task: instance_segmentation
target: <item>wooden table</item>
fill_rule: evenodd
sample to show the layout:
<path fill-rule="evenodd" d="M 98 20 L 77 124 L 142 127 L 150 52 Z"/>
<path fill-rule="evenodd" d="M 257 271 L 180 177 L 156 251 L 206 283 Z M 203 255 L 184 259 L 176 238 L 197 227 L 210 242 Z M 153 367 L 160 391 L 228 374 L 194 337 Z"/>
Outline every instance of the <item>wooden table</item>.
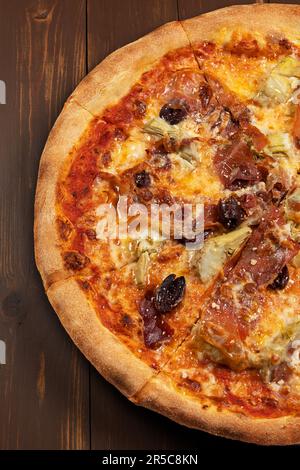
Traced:
<path fill-rule="evenodd" d="M 0 0 L 0 79 L 6 83 L 6 104 L 0 106 L 0 339 L 7 344 L 6 365 L 0 365 L 0 449 L 165 449 L 196 448 L 200 450 L 223 447 L 229 450 L 241 445 L 195 431 L 189 430 L 151 412 L 134 406 L 100 376 L 78 351 L 62 328 L 47 299 L 34 263 L 32 226 L 34 193 L 40 156 L 48 134 L 65 100 L 85 74 L 113 50 L 147 33 L 165 22 L 185 18 L 234 3 L 248 3 L 243 1 L 157 0 Z"/>

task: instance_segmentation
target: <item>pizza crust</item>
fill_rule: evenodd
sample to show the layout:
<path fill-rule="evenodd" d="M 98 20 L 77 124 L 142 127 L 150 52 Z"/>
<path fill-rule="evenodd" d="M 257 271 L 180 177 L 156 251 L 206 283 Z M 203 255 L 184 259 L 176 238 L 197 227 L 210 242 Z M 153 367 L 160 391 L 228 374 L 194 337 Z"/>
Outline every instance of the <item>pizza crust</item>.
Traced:
<path fill-rule="evenodd" d="M 107 381 L 111 383 L 121 391 L 126 397 L 131 397 L 138 392 L 153 375 L 154 370 L 140 360 L 113 334 L 106 328 L 102 324 L 95 310 L 89 303 L 84 293 L 73 278 L 54 283 L 47 291 L 47 295 L 62 324 L 74 342 L 87 358 Z"/>
<path fill-rule="evenodd" d="M 220 411 L 212 406 L 208 407 L 202 406 L 200 401 L 193 398 L 189 395 L 177 390 L 170 380 L 164 373 L 160 373 L 157 377 L 152 378 L 138 394 L 134 397 L 133 401 L 137 404 L 145 407 L 161 414 L 183 425 L 196 429 L 208 432 L 212 434 L 232 439 L 264 445 L 287 445 L 300 443 L 300 417 L 287 417 L 268 419 L 260 419 L 250 418 L 241 414 L 231 412 L 226 410 Z"/>
<path fill-rule="evenodd" d="M 73 149 L 75 144 L 79 142 L 85 130 L 93 119 L 92 115 L 70 99 L 65 105 L 49 136 L 41 158 L 36 192 L 35 205 L 35 218 L 34 231 L 35 253 L 36 263 L 46 289 L 54 282 L 71 275 L 64 267 L 61 254 L 60 243 L 57 230 L 56 221 L 56 187 L 59 176 L 63 166 L 66 160 Z"/>
<path fill-rule="evenodd" d="M 175 49 L 191 46 L 180 22 L 171 22 L 155 30 L 149 34 L 134 42 L 125 46 L 111 54 L 90 72 L 74 91 L 72 98 L 94 115 L 100 115 L 107 107 L 116 103 L 124 96 L 128 93 L 133 85 L 138 82 L 143 73 L 152 68 L 158 60 L 162 58 L 165 54 Z M 196 60 L 194 65 L 197 67 Z"/>
<path fill-rule="evenodd" d="M 215 39 L 216 33 L 223 28 L 228 28 L 231 30 L 244 28 L 246 30 L 261 33 L 264 35 L 272 34 L 280 37 L 285 36 L 289 39 L 300 39 L 299 35 L 300 25 L 300 7 L 296 5 L 268 4 L 257 4 L 236 6 L 228 7 L 204 14 L 181 22 L 182 25 L 192 45 L 196 44 L 201 41 L 209 41 Z"/>

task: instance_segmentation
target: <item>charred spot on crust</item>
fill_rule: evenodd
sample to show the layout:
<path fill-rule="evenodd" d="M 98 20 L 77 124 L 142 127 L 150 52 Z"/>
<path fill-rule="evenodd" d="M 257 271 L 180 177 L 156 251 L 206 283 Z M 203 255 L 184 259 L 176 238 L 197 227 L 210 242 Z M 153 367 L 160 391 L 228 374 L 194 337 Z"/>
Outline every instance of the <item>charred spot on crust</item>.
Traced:
<path fill-rule="evenodd" d="M 145 115 L 147 107 L 146 103 L 140 100 L 135 100 L 133 104 L 133 114 L 136 119 L 140 119 L 141 118 Z"/>
<path fill-rule="evenodd" d="M 90 286 L 90 285 L 88 281 L 79 281 L 79 283 L 83 290 L 89 290 Z"/>
<path fill-rule="evenodd" d="M 268 289 L 277 290 L 283 290 L 287 285 L 289 281 L 289 271 L 287 266 L 285 265 L 280 272 L 273 282 L 268 286 L 270 288 Z"/>
<path fill-rule="evenodd" d="M 108 151 L 106 152 L 101 156 L 101 160 L 104 167 L 105 167 L 109 166 L 112 160 L 111 155 L 112 154 Z"/>
<path fill-rule="evenodd" d="M 57 219 L 58 229 L 60 237 L 62 240 L 67 241 L 72 231 L 72 227 L 70 223 L 68 221 L 60 219 Z"/>
<path fill-rule="evenodd" d="M 66 268 L 74 271 L 78 271 L 83 269 L 88 263 L 89 262 L 89 258 L 82 254 L 76 251 L 70 251 L 64 253 L 63 257 Z"/>
<path fill-rule="evenodd" d="M 194 380 L 187 378 L 185 378 L 184 381 L 184 385 L 185 385 L 192 390 L 196 392 L 202 391 L 201 390 L 202 388 L 200 383 Z"/>
<path fill-rule="evenodd" d="M 87 229 L 85 232 L 86 235 L 89 240 L 96 240 L 96 231 L 93 229 Z"/>
<path fill-rule="evenodd" d="M 178 305 L 182 300 L 185 294 L 186 284 L 184 276 L 177 277 L 173 274 L 168 275 L 157 289 L 155 294 L 154 303 L 155 307 L 159 313 L 167 313 Z"/>
<path fill-rule="evenodd" d="M 125 314 L 124 314 L 121 319 L 121 322 L 124 327 L 132 327 L 134 323 L 132 319 L 129 315 Z"/>
<path fill-rule="evenodd" d="M 120 128 L 116 127 L 114 131 L 114 136 L 116 140 L 121 141 L 125 141 L 127 138 L 127 136 L 125 132 Z"/>

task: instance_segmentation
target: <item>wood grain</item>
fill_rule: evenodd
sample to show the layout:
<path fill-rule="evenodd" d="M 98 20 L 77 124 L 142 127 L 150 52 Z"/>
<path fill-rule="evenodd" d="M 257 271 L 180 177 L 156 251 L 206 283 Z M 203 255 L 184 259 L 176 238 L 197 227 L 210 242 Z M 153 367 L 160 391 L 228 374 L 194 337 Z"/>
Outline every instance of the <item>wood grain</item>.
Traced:
<path fill-rule="evenodd" d="M 251 3 L 255 3 L 255 1 L 239 0 L 235 0 L 234 2 L 230 2 L 225 0 L 212 0 L 208 1 L 202 0 L 178 0 L 178 6 L 179 18 L 182 19 L 190 18 L 207 12 L 232 5 L 239 5 Z"/>
<path fill-rule="evenodd" d="M 0 449 L 64 449 L 89 447 L 89 387 L 88 366 L 61 327 L 45 296 L 34 262 L 32 229 L 33 223 L 33 202 L 40 155 L 48 133 L 66 98 L 85 73 L 85 0 L 46 1 L 26 0 L 0 0 L 0 73 L 7 86 L 7 105 L 0 105 L 0 156 L 1 160 L 0 189 L 0 338 L 7 342 L 7 364 L 0 366 Z"/>
<path fill-rule="evenodd" d="M 107 56 L 110 53 L 128 43 L 129 43 L 150 32 L 157 27 L 169 21 L 177 20 L 177 4 L 176 0 L 149 0 L 145 1 L 137 0 L 87 0 L 88 8 L 88 68 L 91 69 Z"/>

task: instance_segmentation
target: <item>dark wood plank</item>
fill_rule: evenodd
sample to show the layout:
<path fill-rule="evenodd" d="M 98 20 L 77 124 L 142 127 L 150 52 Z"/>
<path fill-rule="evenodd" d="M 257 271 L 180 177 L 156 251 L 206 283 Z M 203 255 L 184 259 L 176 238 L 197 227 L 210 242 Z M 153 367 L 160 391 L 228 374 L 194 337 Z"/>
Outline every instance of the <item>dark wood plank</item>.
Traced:
<path fill-rule="evenodd" d="M 89 448 L 89 370 L 87 364 L 65 333 L 49 304 L 43 290 L 33 257 L 33 203 L 39 158 L 48 133 L 66 98 L 85 73 L 85 61 L 86 7 L 85 0 L 0 0 L 0 79 L 5 81 L 7 86 L 7 105 L 0 105 L 0 154 L 1 162 L 0 185 L 0 339 L 5 341 L 7 346 L 7 365 L 0 365 L 0 449 L 54 449 Z"/>
<path fill-rule="evenodd" d="M 189 18 L 214 10 L 232 5 L 237 5 L 242 4 L 253 3 L 256 1 L 240 0 L 229 1 L 223 0 L 178 0 L 178 4 L 179 16 L 180 19 L 185 19 Z M 263 3 L 261 2 L 256 2 L 257 3 Z"/>
<path fill-rule="evenodd" d="M 139 38 L 150 32 L 157 27 L 169 21 L 177 20 L 177 4 L 176 0 L 149 0 L 145 1 L 137 0 L 87 0 L 88 4 L 88 66 L 90 70 L 102 60 L 110 53 L 118 48 Z"/>
<path fill-rule="evenodd" d="M 300 0 L 274 0 L 267 2 L 270 3 L 275 3 L 292 4 L 296 4 L 300 5 Z"/>

